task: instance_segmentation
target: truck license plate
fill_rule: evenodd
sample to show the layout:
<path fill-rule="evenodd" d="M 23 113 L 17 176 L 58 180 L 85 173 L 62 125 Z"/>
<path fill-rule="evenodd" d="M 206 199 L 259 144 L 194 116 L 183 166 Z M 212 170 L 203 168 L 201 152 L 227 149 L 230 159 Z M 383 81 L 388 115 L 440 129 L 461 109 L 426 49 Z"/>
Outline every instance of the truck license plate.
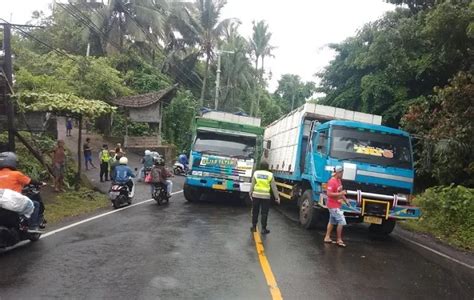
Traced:
<path fill-rule="evenodd" d="M 368 216 L 364 216 L 364 221 L 365 223 L 378 224 L 382 224 L 382 218 L 378 217 Z"/>

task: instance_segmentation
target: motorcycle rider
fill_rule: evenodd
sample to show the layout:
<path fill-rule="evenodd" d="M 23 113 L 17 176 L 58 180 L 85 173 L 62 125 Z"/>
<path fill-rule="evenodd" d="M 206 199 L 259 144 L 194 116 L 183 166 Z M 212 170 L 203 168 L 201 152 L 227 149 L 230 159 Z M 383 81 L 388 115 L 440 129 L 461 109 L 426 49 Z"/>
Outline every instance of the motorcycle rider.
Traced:
<path fill-rule="evenodd" d="M 154 165 L 151 171 L 151 175 L 152 179 L 151 184 L 151 190 L 153 194 L 155 184 L 156 185 L 160 183 L 166 186 L 167 192 L 168 197 L 171 197 L 173 182 L 167 178 L 173 177 L 172 173 L 168 171 L 165 167 L 165 163 L 164 159 L 160 158 L 156 158 L 154 161 Z"/>
<path fill-rule="evenodd" d="M 181 154 L 179 155 L 178 160 L 184 167 L 184 171 L 187 171 L 188 169 L 188 159 L 185 151 L 183 150 Z"/>
<path fill-rule="evenodd" d="M 45 184 L 44 182 L 40 182 L 32 179 L 25 175 L 21 172 L 16 170 L 17 166 L 17 157 L 15 153 L 11 152 L 4 152 L 0 154 L 0 189 L 9 189 L 19 193 L 21 193 L 24 186 L 31 184 L 40 186 Z M 28 222 L 29 227 L 28 232 L 33 233 L 42 233 L 39 229 L 40 226 L 41 206 L 40 202 L 31 199 L 34 205 L 34 210 Z"/>
<path fill-rule="evenodd" d="M 154 163 L 154 159 L 150 150 L 145 150 L 144 156 L 141 160 L 141 162 L 143 165 L 143 167 L 141 171 L 140 172 L 140 178 L 144 178 L 146 176 L 146 172 L 148 169 L 148 172 L 152 168 Z"/>
<path fill-rule="evenodd" d="M 135 178 L 135 175 L 128 165 L 128 159 L 125 157 L 121 157 L 119 160 L 119 165 L 115 167 L 114 181 L 119 184 L 123 184 L 127 185 L 128 189 L 129 189 L 130 197 L 133 197 L 133 190 L 134 184 L 131 178 Z"/>

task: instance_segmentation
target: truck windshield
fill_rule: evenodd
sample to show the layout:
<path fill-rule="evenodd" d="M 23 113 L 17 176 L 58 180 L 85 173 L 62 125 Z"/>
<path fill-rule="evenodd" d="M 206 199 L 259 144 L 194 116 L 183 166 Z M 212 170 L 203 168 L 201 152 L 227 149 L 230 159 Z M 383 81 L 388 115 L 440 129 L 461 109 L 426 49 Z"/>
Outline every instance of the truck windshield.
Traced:
<path fill-rule="evenodd" d="M 228 156 L 239 158 L 254 158 L 256 142 L 256 137 L 251 137 L 228 135 L 212 132 L 198 132 L 194 146 L 194 151 L 217 155 Z"/>
<path fill-rule="evenodd" d="M 360 161 L 368 163 L 375 164 L 387 167 L 394 167 L 412 169 L 411 156 L 411 150 L 408 136 L 407 137 L 380 132 L 362 129 L 358 129 L 338 126 L 332 129 L 331 147 L 330 156 L 339 159 Z"/>

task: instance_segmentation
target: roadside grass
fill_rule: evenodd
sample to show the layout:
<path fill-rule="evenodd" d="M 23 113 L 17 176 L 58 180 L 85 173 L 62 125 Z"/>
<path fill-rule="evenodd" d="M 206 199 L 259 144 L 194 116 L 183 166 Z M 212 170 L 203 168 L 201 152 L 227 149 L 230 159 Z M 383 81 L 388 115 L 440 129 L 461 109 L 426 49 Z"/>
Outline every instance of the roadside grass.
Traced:
<path fill-rule="evenodd" d="M 474 252 L 474 189 L 458 186 L 450 185 L 452 186 L 439 186 L 430 188 L 415 198 L 414 204 L 418 206 L 422 209 L 422 215 L 419 220 L 411 220 L 401 223 L 402 227 L 408 230 L 429 234 L 437 239 L 455 247 L 465 251 Z"/>
<path fill-rule="evenodd" d="M 474 253 L 474 241 L 466 242 L 465 240 L 461 240 L 455 235 L 445 235 L 441 232 L 433 228 L 428 227 L 418 221 L 414 220 L 407 220 L 399 223 L 403 229 L 405 229 L 409 231 L 421 233 L 430 235 L 436 239 L 451 246 L 460 250 Z"/>
<path fill-rule="evenodd" d="M 79 216 L 79 215 L 93 212 L 98 209 L 107 207 L 110 205 L 107 196 L 101 193 L 86 188 L 82 188 L 78 191 L 69 191 L 55 195 L 55 196 L 48 199 L 44 199 L 46 209 L 45 212 L 45 217 L 48 221 L 48 224 L 54 224 L 66 218 L 71 217 Z"/>

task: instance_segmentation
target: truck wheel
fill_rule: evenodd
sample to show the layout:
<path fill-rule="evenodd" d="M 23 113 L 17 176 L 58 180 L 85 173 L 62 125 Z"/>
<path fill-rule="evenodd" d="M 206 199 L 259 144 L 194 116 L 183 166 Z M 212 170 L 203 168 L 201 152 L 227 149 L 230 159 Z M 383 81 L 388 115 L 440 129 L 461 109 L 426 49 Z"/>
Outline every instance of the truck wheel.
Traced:
<path fill-rule="evenodd" d="M 390 220 L 383 220 L 382 224 L 371 224 L 369 227 L 369 232 L 373 234 L 385 236 L 389 235 L 394 229 L 396 224 L 396 221 L 392 219 L 388 219 Z"/>
<path fill-rule="evenodd" d="M 195 202 L 199 201 L 201 196 L 201 193 L 198 189 L 192 188 L 185 184 L 183 188 L 183 191 L 185 199 L 189 202 Z"/>
<path fill-rule="evenodd" d="M 314 207 L 314 202 L 312 198 L 312 190 L 306 190 L 303 194 L 301 198 L 301 204 L 299 210 L 299 221 L 302 226 L 307 229 L 311 229 L 316 227 L 317 223 L 318 209 L 317 211 Z"/>

